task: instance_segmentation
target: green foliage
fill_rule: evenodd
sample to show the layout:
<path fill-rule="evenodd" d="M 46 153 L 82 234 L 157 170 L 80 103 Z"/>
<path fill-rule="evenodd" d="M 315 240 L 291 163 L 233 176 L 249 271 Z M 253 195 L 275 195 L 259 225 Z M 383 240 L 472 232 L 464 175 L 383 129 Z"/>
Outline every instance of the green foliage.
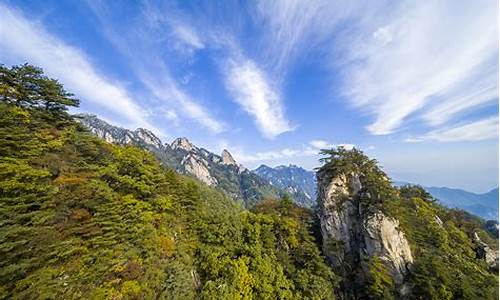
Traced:
<path fill-rule="evenodd" d="M 78 104 L 56 81 L 45 77 L 39 69 L 26 65 L 9 69 L 2 67 L 0 114 L 0 299 L 288 299 L 334 299 L 336 277 L 327 266 L 311 233 L 314 216 L 308 211 L 297 207 L 289 200 L 268 200 L 253 212 L 245 211 L 231 199 L 219 192 L 161 166 L 151 153 L 136 148 L 111 145 L 94 137 L 73 121 L 66 111 L 66 106 Z"/>
<path fill-rule="evenodd" d="M 329 182 L 335 176 L 341 174 L 347 179 L 357 175 L 363 187 L 362 193 L 359 194 L 359 200 L 363 210 L 368 213 L 384 209 L 383 202 L 397 198 L 397 194 L 392 186 L 388 176 L 379 168 L 375 159 L 368 158 L 362 151 L 355 148 L 351 150 L 347 150 L 343 147 L 339 147 L 336 149 L 322 150 L 321 154 L 326 156 L 319 160 L 325 164 L 318 169 L 318 176 Z M 351 189 L 351 183 L 347 186 Z M 339 201 L 338 205 L 342 205 Z"/>
<path fill-rule="evenodd" d="M 384 263 L 377 257 L 372 257 L 368 265 L 369 270 L 368 271 L 368 291 L 370 298 L 375 299 L 394 299 L 395 292 L 394 287 L 394 283 L 388 269 Z"/>
<path fill-rule="evenodd" d="M 53 120 L 67 117 L 67 114 L 64 114 L 68 106 L 78 106 L 79 102 L 77 99 L 73 98 L 73 94 L 66 92 L 61 84 L 57 80 L 46 77 L 43 73 L 42 69 L 26 64 L 18 66 L 15 66 L 10 69 L 0 65 L 0 100 L 4 102 L 15 104 L 22 107 L 31 107 L 42 108 L 46 111 L 45 116 Z"/>
<path fill-rule="evenodd" d="M 399 188 L 399 192 L 401 196 L 407 199 L 415 198 L 419 198 L 426 201 L 431 202 L 435 202 L 436 200 L 435 198 L 422 187 L 418 185 L 413 185 L 408 184 L 404 185 Z"/>

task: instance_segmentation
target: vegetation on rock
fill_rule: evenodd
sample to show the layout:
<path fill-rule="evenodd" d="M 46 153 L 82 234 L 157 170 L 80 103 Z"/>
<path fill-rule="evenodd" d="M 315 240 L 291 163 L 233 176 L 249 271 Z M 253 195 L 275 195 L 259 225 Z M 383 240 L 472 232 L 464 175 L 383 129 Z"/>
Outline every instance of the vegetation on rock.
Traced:
<path fill-rule="evenodd" d="M 460 210 L 446 208 L 438 204 L 432 196 L 421 187 L 408 185 L 399 188 L 394 188 L 385 173 L 377 166 L 377 162 L 369 158 L 358 149 L 348 150 L 339 148 L 323 151 L 325 165 L 319 169 L 318 176 L 328 182 L 339 175 L 351 178 L 358 175 L 362 188 L 352 197 L 359 197 L 360 212 L 368 215 L 380 212 L 398 221 L 399 227 L 409 242 L 414 259 L 413 265 L 409 266 L 410 272 L 405 280 L 410 290 L 409 298 L 418 299 L 498 299 L 498 241 L 494 234 L 485 231 L 486 225 L 484 221 Z M 398 295 L 394 290 L 393 282 L 385 270 L 385 266 L 376 256 L 369 261 L 368 282 L 366 288 L 367 293 L 362 297 L 377 299 L 388 299 Z M 475 234 L 492 251 L 496 251 L 496 266 L 488 265 L 486 260 L 479 255 L 479 249 L 475 238 Z"/>

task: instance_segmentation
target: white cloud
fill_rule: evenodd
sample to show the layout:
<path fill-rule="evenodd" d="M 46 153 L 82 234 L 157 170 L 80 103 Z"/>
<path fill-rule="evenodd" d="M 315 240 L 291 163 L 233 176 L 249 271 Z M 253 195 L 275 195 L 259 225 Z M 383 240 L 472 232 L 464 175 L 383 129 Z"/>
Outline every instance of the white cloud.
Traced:
<path fill-rule="evenodd" d="M 326 149 L 339 147 L 343 147 L 348 150 L 354 149 L 355 145 L 353 144 L 333 144 L 323 140 L 312 140 L 306 145 L 296 148 L 285 148 L 277 150 L 257 152 L 251 154 L 245 153 L 240 147 L 231 147 L 226 144 L 225 146 L 233 149 L 234 153 L 233 153 L 236 160 L 243 163 L 266 162 L 278 161 L 278 160 L 303 157 L 319 156 L 319 154 L 322 149 Z"/>
<path fill-rule="evenodd" d="M 312 156 L 318 154 L 318 149 L 314 149 L 310 147 L 304 147 L 299 149 L 286 148 L 278 150 L 271 151 L 257 152 L 250 154 L 246 153 L 240 149 L 235 149 L 233 154 L 235 158 L 238 162 L 245 163 L 261 162 L 272 161 L 287 158 L 292 158 L 308 156 Z"/>
<path fill-rule="evenodd" d="M 212 116 L 206 106 L 200 101 L 192 96 L 177 83 L 163 58 L 165 49 L 165 41 L 173 35 L 178 43 L 184 44 L 184 49 L 200 49 L 204 47 L 202 40 L 192 28 L 175 20 L 172 16 L 148 2 L 144 2 L 140 14 L 141 18 L 131 25 L 135 29 L 112 27 L 107 14 L 110 10 L 104 3 L 89 1 L 89 6 L 101 23 L 106 36 L 117 49 L 128 58 L 131 65 L 137 76 L 157 101 L 153 104 L 159 116 L 174 121 L 185 120 L 180 118 L 173 119 L 168 115 L 163 114 L 164 111 L 170 111 L 174 109 L 185 117 L 192 120 L 213 133 L 219 133 L 225 130 L 226 125 Z"/>
<path fill-rule="evenodd" d="M 334 1 L 325 0 L 309 1 L 300 1 L 278 0 L 274 1 L 260 0 L 257 5 L 256 12 L 256 18 L 264 24 L 264 30 L 265 34 L 259 47 L 264 55 L 264 60 L 277 74 L 284 73 L 294 59 L 311 49 L 316 49 L 318 44 L 331 38 L 332 32 L 337 26 L 338 22 L 351 13 L 359 4 L 354 1 L 344 2 L 340 5 Z"/>
<path fill-rule="evenodd" d="M 320 149 L 333 148 L 334 146 L 335 145 L 327 142 L 328 141 L 322 140 L 313 140 L 309 142 L 310 145 L 315 148 Z"/>
<path fill-rule="evenodd" d="M 373 33 L 373 37 L 378 40 L 383 44 L 381 45 L 385 45 L 391 42 L 393 38 L 390 29 L 387 27 L 380 27 Z"/>
<path fill-rule="evenodd" d="M 480 107 L 494 102 L 498 95 L 498 3 L 494 1 L 406 1 L 402 2 L 384 1 L 369 2 L 363 1 L 352 1 L 340 4 L 334 1 L 303 1 L 259 1 L 258 14 L 269 28 L 263 42 L 270 47 L 265 58 L 280 71 L 290 65 L 292 60 L 300 54 L 325 49 L 330 55 L 323 58 L 335 76 L 344 78 L 341 88 L 346 100 L 354 107 L 375 119 L 366 128 L 372 134 L 390 134 L 405 126 L 408 120 L 422 120 L 430 126 L 440 126 Z M 343 20 L 348 20 L 348 26 L 339 26 Z"/>
<path fill-rule="evenodd" d="M 126 89 L 102 75 L 95 69 L 87 57 L 79 50 L 67 44 L 45 31 L 40 24 L 28 20 L 18 12 L 5 5 L 0 4 L 0 57 L 4 60 L 15 61 L 21 63 L 28 62 L 42 67 L 49 76 L 56 78 L 62 82 L 67 90 L 72 92 L 79 98 L 85 101 L 90 101 L 99 105 L 114 113 L 124 117 L 132 124 L 120 124 L 128 127 L 141 126 L 155 129 L 144 119 L 144 112 L 132 98 Z"/>
<path fill-rule="evenodd" d="M 148 88 L 152 94 L 164 104 L 174 101 L 177 105 L 176 106 L 183 114 L 195 120 L 196 122 L 214 133 L 219 133 L 225 130 L 225 124 L 211 117 L 209 113 L 199 104 L 193 100 L 190 96 L 180 89 L 171 78 L 172 77 L 166 75 L 168 71 L 164 71 L 162 77 L 154 78 L 150 77 L 150 75 L 142 74 L 141 80 Z"/>
<path fill-rule="evenodd" d="M 465 84 L 465 86 L 456 90 L 452 90 L 446 93 L 447 97 L 427 110 L 422 117 L 430 124 L 434 126 L 442 125 L 456 116 L 461 114 L 486 105 L 496 103 L 498 98 L 498 65 L 495 67 L 491 68 L 491 71 L 485 72 L 483 76 L 472 76 L 472 82 Z"/>
<path fill-rule="evenodd" d="M 205 47 L 205 46 L 201 39 L 195 31 L 191 28 L 185 25 L 178 24 L 174 26 L 173 27 L 173 33 L 178 40 L 183 42 L 184 45 L 190 47 L 194 49 L 201 49 Z"/>
<path fill-rule="evenodd" d="M 499 120 L 497 116 L 488 118 L 451 128 L 435 130 L 428 133 L 420 137 L 414 138 L 409 138 L 405 141 L 410 142 L 434 141 L 445 142 L 457 142 L 461 141 L 463 142 L 487 140 L 497 138 L 499 129 L 498 124 Z"/>
<path fill-rule="evenodd" d="M 373 134 L 388 134 L 397 130 L 407 118 L 424 108 L 436 111 L 426 117 L 430 124 L 441 124 L 454 114 L 472 108 L 499 95 L 491 90 L 498 84 L 493 80 L 486 80 L 487 86 L 470 86 L 470 82 L 478 82 L 494 74 L 488 64 L 498 65 L 497 56 L 498 48 L 497 11 L 495 2 L 464 2 L 446 1 L 432 2 L 420 1 L 400 6 L 393 17 L 367 24 L 357 33 L 361 36 L 369 34 L 375 24 L 382 24 L 387 31 L 385 35 L 390 36 L 390 42 L 380 44 L 376 41 L 350 39 L 341 41 L 349 43 L 347 59 L 352 58 L 352 63 L 345 69 L 346 95 L 353 105 L 375 116 L 375 121 L 366 128 Z M 435 117 L 445 106 L 455 107 L 453 112 L 449 112 L 441 117 Z M 381 36 L 380 28 L 374 32 Z M 484 95 L 484 90 L 489 90 L 488 95 Z M 443 107 L 438 106 L 446 100 Z"/>
<path fill-rule="evenodd" d="M 171 109 L 167 109 L 164 113 L 165 118 L 172 122 L 175 126 L 179 126 L 180 124 L 180 122 L 179 117 L 175 110 Z"/>
<path fill-rule="evenodd" d="M 263 71 L 252 61 L 248 59 L 232 59 L 227 65 L 227 70 L 225 71 L 226 81 L 226 86 L 233 96 L 235 101 L 248 113 L 254 118 L 257 127 L 265 137 L 271 139 L 280 134 L 294 129 L 289 123 L 285 116 L 281 98 L 278 91 L 270 82 Z"/>

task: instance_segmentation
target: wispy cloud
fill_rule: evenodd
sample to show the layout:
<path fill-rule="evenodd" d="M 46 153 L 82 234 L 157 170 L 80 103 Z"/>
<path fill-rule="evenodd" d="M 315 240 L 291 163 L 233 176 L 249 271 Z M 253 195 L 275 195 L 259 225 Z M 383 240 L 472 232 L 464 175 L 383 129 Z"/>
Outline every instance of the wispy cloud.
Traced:
<path fill-rule="evenodd" d="M 285 116 L 282 100 L 277 90 L 270 82 L 263 71 L 251 60 L 238 58 L 239 59 L 232 59 L 227 63 L 226 74 L 226 84 L 228 89 L 234 97 L 234 99 L 244 110 L 254 118 L 256 125 L 265 137 L 271 139 L 280 134 L 295 129 L 289 123 Z"/>
<path fill-rule="evenodd" d="M 215 133 L 219 133 L 225 130 L 225 124 L 211 117 L 209 113 L 199 104 L 192 99 L 188 94 L 181 90 L 168 74 L 167 70 L 161 73 L 165 76 L 159 77 L 153 77 L 149 74 L 143 73 L 140 76 L 141 80 L 155 97 L 160 100 L 161 100 L 163 105 L 168 104 L 174 101 L 176 105 L 177 110 L 183 113 L 183 115 L 188 116 L 204 127 Z M 172 109 L 165 108 L 160 110 L 160 112 L 165 111 L 176 111 Z M 168 119 L 172 119 L 169 115 L 165 115 Z M 175 121 L 179 121 L 178 117 Z"/>
<path fill-rule="evenodd" d="M 137 20 L 128 28 L 116 28 L 108 20 L 110 9 L 102 3 L 91 1 L 87 2 L 101 24 L 104 32 L 112 44 L 123 54 L 128 58 L 131 66 L 139 79 L 145 86 L 156 100 L 157 110 L 161 118 L 166 110 L 178 112 L 214 133 L 220 133 L 226 129 L 225 123 L 215 118 L 199 99 L 196 99 L 178 84 L 164 59 L 164 54 L 166 46 L 165 40 L 175 40 L 171 43 L 178 51 L 188 51 L 191 56 L 195 50 L 204 48 L 204 43 L 193 29 L 177 20 L 163 9 L 151 6 L 149 2 L 144 2 Z M 177 118 L 177 122 L 181 119 Z"/>
<path fill-rule="evenodd" d="M 499 129 L 498 124 L 499 120 L 498 117 L 492 117 L 461 125 L 456 127 L 441 129 L 430 132 L 422 136 L 415 138 L 409 138 L 405 141 L 410 142 L 436 141 L 441 142 L 463 142 L 478 141 L 497 138 Z"/>
<path fill-rule="evenodd" d="M 340 4 L 330 1 L 315 1 L 304 3 L 293 1 L 260 1 L 258 13 L 269 28 L 265 42 L 270 45 L 267 59 L 280 69 L 285 68 L 299 55 L 318 48 L 329 54 L 324 56 L 325 65 L 330 65 L 333 72 L 344 79 L 340 89 L 348 103 L 374 119 L 366 128 L 372 134 L 389 134 L 399 130 L 407 120 L 423 120 L 427 126 L 440 126 L 485 105 L 492 103 L 498 98 L 498 22 L 497 17 L 498 5 L 496 1 L 407 1 L 403 2 L 381 1 L 367 3 L 363 1 L 352 1 L 347 4 Z M 349 27 L 341 26 L 344 20 L 349 20 Z"/>
<path fill-rule="evenodd" d="M 490 70 L 471 77 L 471 82 L 464 83 L 464 87 L 453 89 L 445 94 L 446 96 L 441 97 L 439 103 L 429 108 L 422 116 L 428 123 L 434 126 L 438 126 L 444 124 L 455 117 L 461 114 L 487 105 L 496 103 L 498 98 L 498 65 L 494 64 L 483 69 Z"/>
<path fill-rule="evenodd" d="M 367 24 L 357 33 L 367 38 L 350 43 L 349 52 L 353 62 L 345 69 L 346 95 L 353 105 L 375 116 L 374 122 L 367 127 L 372 134 L 387 134 L 396 131 L 407 118 L 423 109 L 427 109 L 430 113 L 424 117 L 432 125 L 442 124 L 456 114 L 498 97 L 498 92 L 494 94 L 496 80 L 484 79 L 494 77 L 497 71 L 488 65 L 498 65 L 497 56 L 498 47 L 497 14 L 496 3 L 492 1 L 468 3 L 421 1 L 403 5 L 397 10 L 394 17 Z M 446 106 L 455 108 L 437 118 L 438 113 Z M 474 82 L 482 82 L 482 85 L 469 85 Z M 377 35 L 383 28 L 385 35 Z M 369 35 L 370 31 L 374 32 L 372 40 Z M 379 24 L 378 29 L 371 29 Z"/>
<path fill-rule="evenodd" d="M 320 149 L 322 149 L 333 148 L 335 145 L 328 142 L 324 140 L 311 140 L 309 144 L 315 148 Z"/>
<path fill-rule="evenodd" d="M 349 15 L 354 8 L 360 4 L 353 1 L 345 2 L 341 5 L 332 1 L 325 0 L 309 1 L 294 1 L 282 0 L 270 1 L 262 0 L 257 3 L 256 12 L 256 18 L 264 24 L 263 35 L 260 41 L 260 47 L 264 55 L 264 60 L 276 74 L 281 74 L 286 73 L 288 69 L 295 59 L 302 54 L 317 47 L 319 43 L 331 39 L 332 33 L 337 26 L 339 22 Z"/>
<path fill-rule="evenodd" d="M 20 13 L 3 4 L 0 4 L 0 58 L 22 63 L 27 62 L 43 67 L 47 74 L 60 80 L 68 90 L 74 93 L 79 98 L 94 103 L 126 118 L 130 123 L 120 125 L 132 127 L 141 126 L 155 129 L 144 117 L 144 112 L 141 108 L 133 99 L 125 88 L 101 74 L 94 67 L 84 53 L 47 32 L 40 24 L 29 20 Z"/>
<path fill-rule="evenodd" d="M 187 48 L 196 49 L 201 49 L 205 47 L 205 46 L 201 39 L 195 31 L 191 28 L 186 25 L 180 24 L 174 24 L 173 27 L 172 32 L 178 41 L 182 42 L 184 48 L 189 47 Z"/>
<path fill-rule="evenodd" d="M 323 149 L 328 149 L 338 147 L 343 147 L 347 149 L 352 149 L 356 146 L 352 144 L 336 144 L 330 143 L 324 140 L 313 140 L 308 143 L 297 148 L 285 148 L 277 150 L 257 152 L 251 154 L 245 153 L 242 149 L 237 147 L 232 149 L 234 156 L 237 161 L 244 163 L 266 162 L 270 162 L 301 157 L 319 156 L 320 151 Z M 227 144 L 226 148 L 231 148 Z"/>

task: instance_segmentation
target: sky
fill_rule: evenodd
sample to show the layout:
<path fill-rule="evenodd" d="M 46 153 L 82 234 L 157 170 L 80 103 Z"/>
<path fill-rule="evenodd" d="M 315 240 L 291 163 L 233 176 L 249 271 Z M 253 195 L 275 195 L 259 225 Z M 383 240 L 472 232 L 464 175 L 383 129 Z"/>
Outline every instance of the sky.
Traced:
<path fill-rule="evenodd" d="M 383 168 L 394 180 L 418 183 L 423 185 L 456 187 L 475 192 L 485 192 L 498 186 L 498 3 L 494 0 L 456 1 L 331 1 L 260 0 L 250 1 L 47 1 L 0 0 L 0 63 L 9 66 L 27 62 L 42 67 L 50 77 L 56 78 L 82 102 L 79 109 L 72 111 L 93 113 L 112 124 L 131 129 L 142 127 L 150 129 L 166 143 L 183 135 L 197 145 L 214 152 L 228 149 L 239 162 L 252 169 L 264 163 L 271 166 L 294 164 L 309 169 L 319 166 L 319 149 L 341 145 L 358 148 L 379 161 Z"/>

